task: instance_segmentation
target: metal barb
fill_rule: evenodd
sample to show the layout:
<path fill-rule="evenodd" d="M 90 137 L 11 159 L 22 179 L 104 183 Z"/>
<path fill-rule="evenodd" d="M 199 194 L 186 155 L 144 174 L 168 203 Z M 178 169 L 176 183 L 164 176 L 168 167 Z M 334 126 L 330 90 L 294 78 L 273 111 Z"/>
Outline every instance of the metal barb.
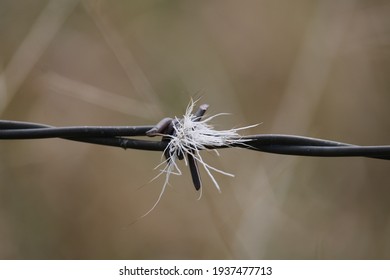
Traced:
<path fill-rule="evenodd" d="M 157 123 L 154 127 L 146 132 L 146 135 L 152 137 L 159 135 L 163 136 L 161 142 L 168 142 L 171 140 L 171 136 L 175 136 L 175 132 L 174 125 L 177 120 L 170 118 L 164 118 Z M 195 149 L 190 149 L 190 153 L 186 154 L 191 175 L 194 186 L 197 191 L 202 187 L 202 184 L 199 171 L 198 165 L 196 160 L 193 156 Z M 207 110 L 209 106 L 208 104 L 199 105 L 199 109 L 194 113 L 193 121 L 197 122 L 201 120 Z M 168 164 L 171 159 L 171 154 L 168 148 L 164 152 L 164 156 L 166 157 Z M 181 160 L 185 157 L 180 151 L 177 155 L 178 159 Z"/>
<path fill-rule="evenodd" d="M 188 164 L 190 170 L 193 183 L 196 190 L 199 191 L 202 186 L 202 182 L 201 179 L 197 162 L 194 158 L 193 155 L 196 151 L 193 149 L 189 149 L 191 153 L 187 153 Z M 200 121 L 204 115 L 207 110 L 209 106 L 208 104 L 204 104 L 199 106 L 199 108 L 194 115 L 194 117 L 193 121 Z"/>
<path fill-rule="evenodd" d="M 168 133 L 167 131 L 168 129 L 172 130 L 173 129 L 172 124 L 172 120 L 174 119 L 166 117 L 168 118 L 164 118 L 160 121 L 152 128 L 145 133 L 147 136 L 152 137 L 167 133 Z"/>

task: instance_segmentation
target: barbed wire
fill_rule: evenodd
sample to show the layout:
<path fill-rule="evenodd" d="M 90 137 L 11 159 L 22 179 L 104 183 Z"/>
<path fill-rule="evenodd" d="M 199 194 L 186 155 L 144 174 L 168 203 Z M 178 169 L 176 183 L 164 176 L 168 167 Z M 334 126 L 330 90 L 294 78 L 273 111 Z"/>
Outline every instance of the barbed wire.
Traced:
<path fill-rule="evenodd" d="M 128 138 L 131 137 L 148 136 L 147 132 L 155 128 L 157 126 L 81 126 L 55 127 L 38 123 L 4 120 L 0 120 L 0 140 L 36 139 L 51 138 L 60 138 L 75 141 L 129 149 L 136 149 L 152 151 L 163 151 L 167 148 L 169 141 L 156 141 Z M 207 149 L 231 148 L 236 147 L 269 153 L 300 156 L 331 157 L 366 157 L 379 159 L 390 160 L 390 145 L 376 146 L 361 146 L 322 139 L 292 135 L 276 134 L 260 134 L 244 136 L 239 138 L 246 141 L 222 146 L 206 146 Z"/>
<path fill-rule="evenodd" d="M 0 140 L 55 138 L 60 138 L 75 141 L 116 147 L 154 151 L 160 151 L 164 153 L 166 166 L 159 175 L 166 173 L 166 179 L 159 197 L 156 202 L 146 215 L 156 207 L 161 198 L 168 183 L 170 174 L 182 174 L 175 159 L 184 159 L 190 170 L 193 183 L 196 190 L 201 190 L 202 183 L 199 172 L 198 163 L 202 165 L 212 180 L 216 188 L 220 191 L 218 183 L 211 173 L 210 169 L 226 175 L 233 175 L 219 170 L 205 163 L 200 155 L 199 150 L 210 149 L 231 148 L 236 147 L 270 153 L 301 156 L 334 157 L 351 157 L 356 156 L 387 160 L 390 160 L 390 145 L 382 146 L 360 146 L 322 139 L 291 135 L 273 134 L 265 134 L 241 136 L 236 132 L 253 126 L 221 131 L 214 130 L 207 122 L 216 116 L 209 117 L 205 120 L 201 120 L 208 108 L 207 104 L 201 105 L 196 112 L 192 114 L 194 103 L 192 99 L 182 119 L 174 118 L 165 118 L 153 126 L 82 126 L 56 127 L 37 123 L 6 120 L 0 120 Z M 162 136 L 161 141 L 155 141 L 133 138 L 145 136 Z"/>

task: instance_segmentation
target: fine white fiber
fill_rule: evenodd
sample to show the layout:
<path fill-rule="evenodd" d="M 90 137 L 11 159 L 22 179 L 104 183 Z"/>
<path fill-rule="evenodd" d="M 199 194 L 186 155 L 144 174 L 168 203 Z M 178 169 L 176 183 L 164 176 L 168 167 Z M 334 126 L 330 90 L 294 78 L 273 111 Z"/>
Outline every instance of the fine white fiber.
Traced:
<path fill-rule="evenodd" d="M 162 189 L 158 198 L 153 206 L 144 216 L 150 213 L 159 203 L 166 188 L 169 184 L 170 175 L 183 175 L 177 163 L 180 155 L 184 155 L 185 166 L 188 166 L 187 154 L 191 155 L 198 164 L 202 166 L 211 179 L 218 191 L 221 192 L 221 189 L 211 170 L 227 176 L 234 177 L 234 175 L 211 166 L 204 161 L 201 155 L 201 150 L 213 150 L 219 155 L 216 149 L 211 149 L 207 147 L 219 147 L 230 146 L 237 143 L 244 144 L 248 139 L 244 139 L 239 135 L 238 131 L 254 127 L 258 125 L 254 125 L 226 130 L 215 130 L 210 121 L 219 116 L 228 114 L 222 113 L 208 117 L 203 120 L 199 120 L 193 113 L 193 109 L 197 102 L 191 100 L 182 119 L 175 117 L 173 124 L 174 133 L 168 135 L 164 134 L 169 141 L 164 154 L 168 155 L 168 159 L 164 159 L 155 169 L 165 166 L 153 180 L 165 173 L 165 180 Z"/>

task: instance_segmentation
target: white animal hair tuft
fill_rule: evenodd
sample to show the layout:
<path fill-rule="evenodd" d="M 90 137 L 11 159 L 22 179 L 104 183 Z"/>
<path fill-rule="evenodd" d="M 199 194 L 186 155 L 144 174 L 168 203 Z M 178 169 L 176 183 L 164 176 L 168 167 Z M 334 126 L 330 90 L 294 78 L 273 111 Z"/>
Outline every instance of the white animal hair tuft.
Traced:
<path fill-rule="evenodd" d="M 165 166 L 153 180 L 165 173 L 165 180 L 162 189 L 158 198 L 153 206 L 144 216 L 148 215 L 158 205 L 169 182 L 170 175 L 183 175 L 177 163 L 180 154 L 185 155 L 190 154 L 198 164 L 202 166 L 211 179 L 218 191 L 221 192 L 220 186 L 211 171 L 214 171 L 227 176 L 234 177 L 234 175 L 211 166 L 204 161 L 200 153 L 201 150 L 213 150 L 219 155 L 216 149 L 211 149 L 207 147 L 220 147 L 229 146 L 240 143 L 243 144 L 250 139 L 244 139 L 239 135 L 238 131 L 251 128 L 258 125 L 254 125 L 226 130 L 215 130 L 210 121 L 219 116 L 227 114 L 221 113 L 207 118 L 203 120 L 199 120 L 193 113 L 196 101 L 191 100 L 182 119 L 175 117 L 173 124 L 174 133 L 164 136 L 168 138 L 169 142 L 164 153 L 168 155 L 168 159 L 166 159 L 155 168 L 158 168 L 165 164 Z M 189 164 L 185 156 L 184 156 L 186 166 Z"/>

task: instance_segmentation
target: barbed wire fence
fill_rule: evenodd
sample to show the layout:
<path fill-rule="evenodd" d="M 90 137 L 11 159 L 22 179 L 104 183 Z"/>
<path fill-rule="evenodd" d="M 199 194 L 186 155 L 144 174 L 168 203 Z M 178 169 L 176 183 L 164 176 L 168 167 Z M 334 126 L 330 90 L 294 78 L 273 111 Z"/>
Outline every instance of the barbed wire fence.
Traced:
<path fill-rule="evenodd" d="M 0 140 L 7 140 L 59 138 L 75 141 L 108 146 L 118 147 L 126 149 L 136 149 L 152 151 L 164 151 L 168 143 L 164 141 L 136 140 L 128 137 L 148 136 L 145 133 L 156 126 L 81 126 L 55 127 L 39 123 L 4 120 L 0 120 Z M 276 134 L 260 134 L 244 136 L 241 138 L 249 140 L 244 145 L 239 143 L 228 146 L 208 146 L 207 148 L 212 149 L 229 148 L 238 147 L 258 151 L 277 154 L 307 156 L 328 157 L 365 157 L 390 160 L 390 145 L 372 146 L 361 146 L 316 138 L 292 135 Z"/>
<path fill-rule="evenodd" d="M 147 136 L 146 133 L 155 127 L 154 125 L 146 126 L 80 126 L 56 127 L 38 123 L 6 120 L 0 120 L 0 140 L 7 140 L 57 138 L 94 144 L 124 148 L 125 149 L 137 149 L 153 151 L 164 151 L 168 143 L 163 141 L 138 140 L 127 137 Z M 292 135 L 276 134 L 259 134 L 255 135 L 242 136 L 242 139 L 246 139 L 245 145 L 240 143 L 229 146 L 208 146 L 209 149 L 230 148 L 236 147 L 245 148 L 256 151 L 288 155 L 327 157 L 367 157 L 381 159 L 390 160 L 390 145 L 372 146 L 361 146 L 333 141 L 315 138 Z"/>
<path fill-rule="evenodd" d="M 322 139 L 294 135 L 274 134 L 262 134 L 231 137 L 230 141 L 223 142 L 216 144 L 212 141 L 199 144 L 191 142 L 184 150 L 176 151 L 169 151 L 173 136 L 178 133 L 178 124 L 181 119 L 175 118 L 165 118 L 156 125 L 136 126 L 78 126 L 56 127 L 38 123 L 7 120 L 0 120 L 0 140 L 42 139 L 49 138 L 60 138 L 68 140 L 121 148 L 164 152 L 168 163 L 170 158 L 176 153 L 179 159 L 183 159 L 184 155 L 179 153 L 185 153 L 188 158 L 188 162 L 196 189 L 199 189 L 196 161 L 190 159 L 195 155 L 191 150 L 213 150 L 227 148 L 242 148 L 262 152 L 286 155 L 320 157 L 364 157 L 390 161 L 390 145 L 370 146 L 363 146 Z M 209 105 L 201 105 L 196 113 L 190 115 L 191 111 L 188 115 L 194 123 L 200 121 Z M 162 135 L 161 141 L 156 141 L 134 138 L 146 136 L 152 137 Z M 205 132 L 203 136 L 226 137 L 214 130 L 211 132 Z M 191 128 L 189 133 L 181 137 L 190 137 L 195 128 Z"/>

